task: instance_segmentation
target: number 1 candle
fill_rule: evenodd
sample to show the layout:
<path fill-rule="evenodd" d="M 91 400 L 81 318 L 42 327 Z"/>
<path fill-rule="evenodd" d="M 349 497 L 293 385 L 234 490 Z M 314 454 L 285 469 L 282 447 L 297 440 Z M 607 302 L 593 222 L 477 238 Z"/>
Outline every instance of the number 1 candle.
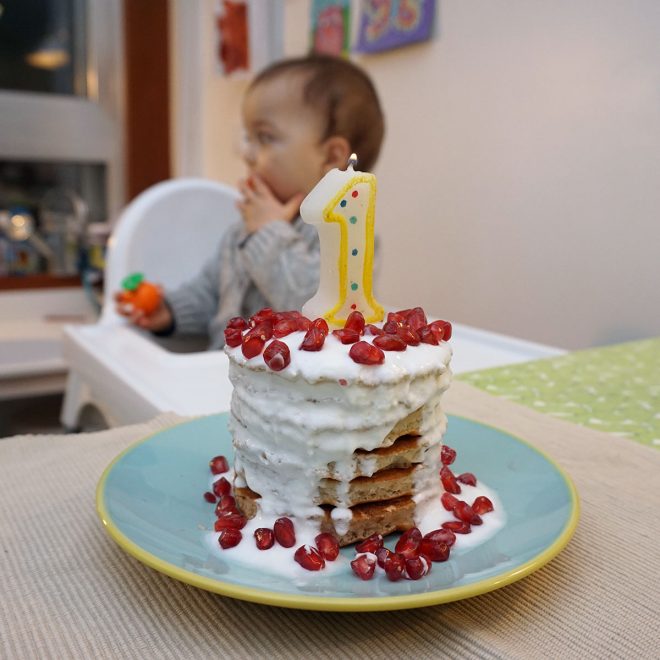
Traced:
<path fill-rule="evenodd" d="M 352 153 L 346 170 L 333 169 L 326 174 L 305 199 L 301 206 L 301 214 L 305 222 L 318 226 L 321 250 L 320 284 L 317 293 L 303 306 L 303 313 L 310 318 L 324 317 L 331 325 L 343 326 L 350 312 L 356 310 L 363 314 L 367 323 L 382 321 L 384 310 L 373 297 L 372 287 L 374 248 L 374 236 L 376 179 L 373 174 L 353 170 L 358 158 Z"/>

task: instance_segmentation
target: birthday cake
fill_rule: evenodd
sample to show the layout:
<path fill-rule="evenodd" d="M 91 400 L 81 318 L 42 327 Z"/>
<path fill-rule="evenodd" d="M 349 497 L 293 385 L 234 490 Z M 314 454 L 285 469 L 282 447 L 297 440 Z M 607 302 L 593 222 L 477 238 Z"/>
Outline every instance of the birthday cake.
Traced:
<path fill-rule="evenodd" d="M 321 280 L 317 294 L 299 312 L 264 309 L 248 319 L 232 318 L 225 331 L 230 379 L 233 386 L 229 427 L 234 442 L 234 483 L 222 477 L 212 484 L 217 503 L 215 528 L 221 548 L 236 546 L 249 519 L 258 550 L 304 543 L 295 551 L 295 560 L 307 570 L 318 570 L 336 558 L 340 547 L 359 541 L 353 571 L 364 580 L 373 576 L 377 561 L 391 579 L 418 579 L 430 570 L 430 561 L 445 561 L 456 538 L 482 522 L 479 514 L 492 510 L 492 503 L 484 496 L 469 504 L 458 499 L 462 482 L 469 487 L 477 484 L 472 474 L 455 476 L 449 467 L 456 453 L 441 444 L 447 421 L 440 402 L 451 381 L 451 323 L 429 319 L 420 307 L 385 313 L 372 295 L 372 281 L 375 178 L 371 174 L 354 171 L 351 163 L 346 171 L 331 170 L 302 203 L 302 219 L 318 226 L 321 243 Z M 395 531 L 404 532 L 393 553 L 384 547 L 383 536 Z M 437 518 L 438 506 L 454 515 L 443 522 Z M 439 521 L 429 528 L 429 516 Z"/>

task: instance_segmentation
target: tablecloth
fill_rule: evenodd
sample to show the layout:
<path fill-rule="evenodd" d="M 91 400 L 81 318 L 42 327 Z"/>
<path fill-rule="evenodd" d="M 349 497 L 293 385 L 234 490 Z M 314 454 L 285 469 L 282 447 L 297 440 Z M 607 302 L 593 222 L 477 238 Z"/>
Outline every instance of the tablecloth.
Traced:
<path fill-rule="evenodd" d="M 651 658 L 660 654 L 660 612 L 658 544 L 660 537 L 660 453 L 645 446 L 556 419 L 456 382 L 447 396 L 448 411 L 497 426 L 532 442 L 556 460 L 572 476 L 581 498 L 582 514 L 575 536 L 563 552 L 544 568 L 518 582 L 485 595 L 453 603 L 413 610 L 372 613 L 324 613 L 282 609 L 244 602 L 202 591 L 159 574 L 123 552 L 105 533 L 95 513 L 95 488 L 103 470 L 115 455 L 137 440 L 180 419 L 170 414 L 146 424 L 81 435 L 14 437 L 0 442 L 0 657 L 5 658 L 361 658 Z"/>

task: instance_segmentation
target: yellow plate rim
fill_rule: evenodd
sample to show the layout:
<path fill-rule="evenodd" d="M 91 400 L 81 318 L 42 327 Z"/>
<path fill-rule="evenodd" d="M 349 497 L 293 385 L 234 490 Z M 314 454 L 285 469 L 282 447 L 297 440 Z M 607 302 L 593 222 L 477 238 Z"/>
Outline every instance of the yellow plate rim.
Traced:
<path fill-rule="evenodd" d="M 570 477 L 552 458 L 529 442 L 503 429 L 459 415 L 452 415 L 508 435 L 535 451 L 556 469 L 564 480 L 570 494 L 572 508 L 570 516 L 563 530 L 552 544 L 536 556 L 516 568 L 497 576 L 467 585 L 417 594 L 397 596 L 363 597 L 338 597 L 298 595 L 261 590 L 256 588 L 229 584 L 215 579 L 204 577 L 163 560 L 148 552 L 125 536 L 113 522 L 107 510 L 104 495 L 106 480 L 117 462 L 138 446 L 162 432 L 196 420 L 188 420 L 160 429 L 137 441 L 116 456 L 103 472 L 96 489 L 96 510 L 108 534 L 123 550 L 144 564 L 170 577 L 199 588 L 233 598 L 267 605 L 317 611 L 382 611 L 417 608 L 451 602 L 484 594 L 518 581 L 543 567 L 564 549 L 574 534 L 579 519 L 580 507 L 578 492 Z"/>

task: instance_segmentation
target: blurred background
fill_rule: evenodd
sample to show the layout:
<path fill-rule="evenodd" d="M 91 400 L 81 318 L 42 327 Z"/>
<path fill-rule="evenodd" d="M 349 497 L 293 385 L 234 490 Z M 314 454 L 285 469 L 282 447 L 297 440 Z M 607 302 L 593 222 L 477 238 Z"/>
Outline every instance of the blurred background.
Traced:
<path fill-rule="evenodd" d="M 62 323 L 95 321 L 102 287 L 105 243 L 122 208 L 145 188 L 172 177 L 196 176 L 234 184 L 244 172 L 240 157 L 240 100 L 251 75 L 274 59 L 337 46 L 369 72 L 381 96 L 388 124 L 385 146 L 376 169 L 378 180 L 377 230 L 383 248 L 378 297 L 393 306 L 421 305 L 434 314 L 485 329 L 570 350 L 660 335 L 660 4 L 655 0 L 558 0 L 554 2 L 438 0 L 430 36 L 419 42 L 369 53 L 357 47 L 363 2 L 344 2 L 343 14 L 329 14 L 323 2 L 283 0 L 0 0 L 0 402 L 51 395 L 43 403 L 57 408 L 66 373 L 59 346 Z M 227 11 L 245 11 L 248 57 L 244 67 L 228 50 Z M 8 434 L 9 413 L 0 404 L 0 435 Z"/>

